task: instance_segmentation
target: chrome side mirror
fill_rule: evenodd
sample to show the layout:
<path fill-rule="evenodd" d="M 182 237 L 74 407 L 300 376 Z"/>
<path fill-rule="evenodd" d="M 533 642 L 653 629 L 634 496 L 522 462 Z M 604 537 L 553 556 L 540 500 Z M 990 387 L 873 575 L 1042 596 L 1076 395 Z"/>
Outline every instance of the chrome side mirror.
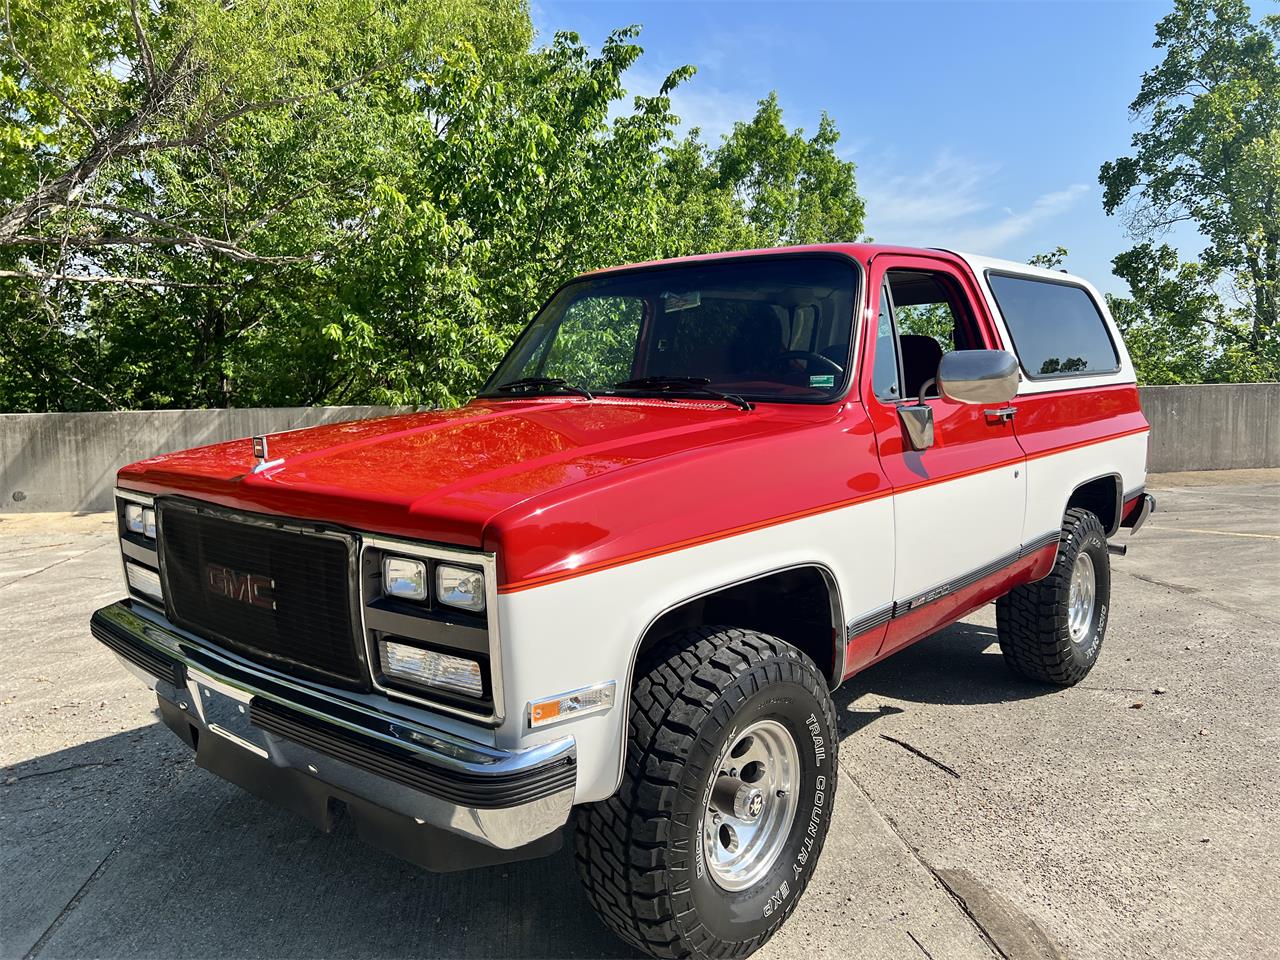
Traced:
<path fill-rule="evenodd" d="M 932 408 L 923 402 L 916 405 L 901 405 L 897 408 L 905 437 L 913 451 L 923 451 L 934 444 L 934 425 Z"/>
<path fill-rule="evenodd" d="M 1020 377 L 1018 361 L 1010 352 L 999 350 L 963 350 L 949 352 L 943 356 L 939 366 L 937 381 L 941 395 L 947 399 L 968 404 L 1007 403 L 1016 396 Z"/>

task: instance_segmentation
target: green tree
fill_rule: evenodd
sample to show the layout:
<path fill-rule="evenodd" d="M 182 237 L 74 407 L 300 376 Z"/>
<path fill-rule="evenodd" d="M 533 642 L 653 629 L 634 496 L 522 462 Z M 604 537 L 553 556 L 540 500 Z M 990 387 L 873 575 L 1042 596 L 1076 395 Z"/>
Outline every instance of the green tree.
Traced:
<path fill-rule="evenodd" d="M 1266 16 L 1255 22 L 1243 0 L 1177 0 L 1174 11 L 1157 23 L 1155 48 L 1164 50 L 1164 60 L 1146 73 L 1130 111 L 1145 125 L 1133 138 L 1134 154 L 1103 164 L 1100 173 L 1107 213 L 1125 212 L 1130 232 L 1140 244 L 1116 260 L 1116 272 L 1130 283 L 1135 307 L 1148 331 L 1163 330 L 1150 344 L 1194 341 L 1204 352 L 1206 377 L 1275 379 L 1280 376 L 1280 16 Z M 1172 263 L 1167 247 L 1154 246 L 1164 231 L 1181 222 L 1193 223 L 1208 243 L 1194 266 Z M 1164 292 L 1176 288 L 1206 311 L 1193 320 L 1184 306 L 1171 314 Z M 1186 354 L 1162 375 L 1183 375 L 1192 354 Z M 1158 358 L 1151 357 L 1146 368 L 1162 370 Z M 1221 307 L 1222 300 L 1241 302 L 1239 309 Z M 1152 277 L 1153 262 L 1163 273 Z"/>
<path fill-rule="evenodd" d="M 1036 254 L 1029 258 L 1027 262 L 1030 265 L 1052 270 L 1061 268 L 1068 255 L 1068 249 L 1058 244 L 1053 250 Z"/>
<path fill-rule="evenodd" d="M 0 236 L 0 410 L 366 402 L 451 404 L 473 393 L 534 309 L 559 283 L 586 269 L 671 255 L 809 240 L 853 239 L 862 229 L 852 165 L 835 157 L 836 132 L 828 120 L 812 140 L 786 128 L 772 97 L 719 148 L 709 148 L 694 134 L 677 141 L 669 92 L 694 74 L 689 66 L 673 72 L 657 95 L 624 101 L 624 73 L 641 56 L 636 27 L 615 31 L 594 54 L 572 33 L 532 49 L 529 15 L 523 2 L 470 4 L 464 0 L 268 0 L 242 7 L 186 0 L 136 10 L 127 0 L 97 0 L 76 29 L 71 0 L 10 0 L 4 44 L 1 124 L 6 160 Z M 760 154 L 754 166 L 742 162 L 747 139 Z"/>

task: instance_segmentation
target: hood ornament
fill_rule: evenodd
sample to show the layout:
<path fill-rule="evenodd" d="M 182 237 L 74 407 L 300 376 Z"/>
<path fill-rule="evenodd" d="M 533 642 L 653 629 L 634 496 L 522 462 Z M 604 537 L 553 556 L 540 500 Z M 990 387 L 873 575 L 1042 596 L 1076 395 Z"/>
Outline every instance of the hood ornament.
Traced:
<path fill-rule="evenodd" d="M 251 470 L 255 474 L 283 463 L 283 457 L 273 460 L 269 459 L 268 439 L 267 435 L 259 435 L 252 438 L 253 453 L 257 463 Z"/>

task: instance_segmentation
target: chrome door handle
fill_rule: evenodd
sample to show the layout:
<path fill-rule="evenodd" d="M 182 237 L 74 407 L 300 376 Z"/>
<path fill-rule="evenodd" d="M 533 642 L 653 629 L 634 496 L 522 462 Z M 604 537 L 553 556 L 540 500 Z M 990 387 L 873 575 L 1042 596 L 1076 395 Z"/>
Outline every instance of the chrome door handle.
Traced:
<path fill-rule="evenodd" d="M 984 410 L 984 415 L 988 418 L 997 419 L 1003 421 L 1011 420 L 1017 414 L 1017 408 L 1014 406 L 1008 406 L 1000 408 Z"/>

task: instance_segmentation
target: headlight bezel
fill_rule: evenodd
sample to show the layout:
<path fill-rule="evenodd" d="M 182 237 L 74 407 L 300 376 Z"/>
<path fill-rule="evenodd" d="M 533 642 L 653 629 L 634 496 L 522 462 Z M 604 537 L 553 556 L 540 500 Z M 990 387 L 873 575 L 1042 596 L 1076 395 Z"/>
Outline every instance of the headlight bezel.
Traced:
<path fill-rule="evenodd" d="M 157 526 L 155 499 L 152 495 L 117 487 L 114 491 L 118 541 L 121 556 L 123 580 L 127 595 L 133 601 L 163 612 L 166 608 L 159 562 L 159 532 Z M 150 586 L 158 585 L 158 591 L 140 589 L 138 584 L 144 580 Z M 130 576 L 131 565 L 141 572 L 141 580 L 137 574 Z"/>
<path fill-rule="evenodd" d="M 492 553 L 374 534 L 360 534 L 360 571 L 361 629 L 373 689 L 393 699 L 408 702 L 494 727 L 506 720 L 500 653 L 501 641 L 497 613 L 496 558 Z M 385 639 L 476 661 L 483 677 L 484 696 L 479 698 L 435 686 L 423 686 L 406 677 L 388 673 L 383 667 L 379 641 Z M 420 561 L 428 565 L 428 598 L 412 601 L 385 591 L 383 559 L 391 557 Z M 481 576 L 483 605 L 474 610 L 441 600 L 437 590 L 437 567 L 457 567 Z"/>

